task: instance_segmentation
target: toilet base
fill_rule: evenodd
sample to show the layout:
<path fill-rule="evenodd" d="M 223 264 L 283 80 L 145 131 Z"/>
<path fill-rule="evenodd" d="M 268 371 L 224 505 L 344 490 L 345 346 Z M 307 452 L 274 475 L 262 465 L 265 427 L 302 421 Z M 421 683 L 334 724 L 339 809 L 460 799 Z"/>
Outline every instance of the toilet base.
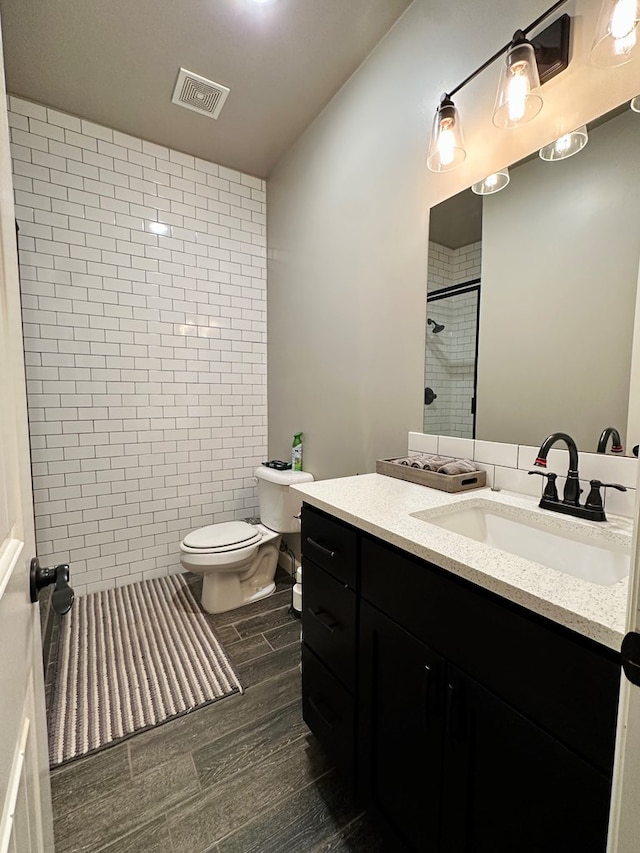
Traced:
<path fill-rule="evenodd" d="M 244 572 L 230 571 L 212 571 L 203 573 L 203 582 L 201 602 L 204 611 L 214 614 L 229 611 L 271 595 L 275 590 L 274 578 L 279 554 L 278 547 L 271 541 L 259 547 L 256 563 Z"/>
<path fill-rule="evenodd" d="M 275 581 L 260 589 L 253 591 L 249 590 L 243 591 L 237 581 L 237 577 L 228 574 L 204 575 L 201 601 L 203 609 L 208 613 L 215 614 L 228 611 L 269 596 L 275 591 Z"/>

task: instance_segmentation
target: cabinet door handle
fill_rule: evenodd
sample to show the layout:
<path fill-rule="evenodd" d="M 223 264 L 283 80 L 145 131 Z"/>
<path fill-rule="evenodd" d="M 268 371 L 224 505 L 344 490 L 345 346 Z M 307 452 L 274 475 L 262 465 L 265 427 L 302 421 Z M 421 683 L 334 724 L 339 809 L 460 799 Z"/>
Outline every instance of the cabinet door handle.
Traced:
<path fill-rule="evenodd" d="M 315 712 L 322 722 L 331 730 L 332 730 L 337 718 L 335 714 L 328 716 L 323 712 L 319 704 L 310 696 L 308 700 L 311 707 Z"/>
<path fill-rule="evenodd" d="M 424 703 L 426 720 L 428 721 L 438 710 L 438 699 L 436 687 L 434 680 L 434 673 L 431 666 L 425 664 L 423 668 L 424 676 Z"/>
<path fill-rule="evenodd" d="M 328 613 L 322 609 L 316 610 L 309 610 L 309 612 L 329 633 L 333 634 L 336 628 L 339 624 L 337 620 Z"/>
<path fill-rule="evenodd" d="M 451 683 L 447 681 L 447 700 L 446 723 L 447 736 L 449 740 L 463 741 L 465 733 L 464 716 L 464 710 L 462 706 L 462 701 L 459 690 Z"/>
<path fill-rule="evenodd" d="M 335 557 L 336 552 L 322 545 L 315 540 L 310 537 L 306 538 L 307 543 L 311 545 L 318 550 L 323 554 L 331 559 Z"/>

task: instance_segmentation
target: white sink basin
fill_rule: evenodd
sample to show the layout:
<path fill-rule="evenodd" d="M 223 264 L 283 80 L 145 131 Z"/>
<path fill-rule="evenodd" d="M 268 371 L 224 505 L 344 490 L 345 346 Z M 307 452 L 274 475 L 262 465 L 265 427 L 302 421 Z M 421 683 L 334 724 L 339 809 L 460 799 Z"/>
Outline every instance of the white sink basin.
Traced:
<path fill-rule="evenodd" d="M 630 568 L 630 548 L 621 543 L 611 542 L 593 532 L 580 530 L 579 526 L 562 520 L 562 527 L 547 526 L 537 513 L 487 502 L 455 507 L 448 511 L 423 511 L 412 516 L 434 525 L 490 546 L 573 576 L 604 586 L 613 585 L 628 576 Z"/>

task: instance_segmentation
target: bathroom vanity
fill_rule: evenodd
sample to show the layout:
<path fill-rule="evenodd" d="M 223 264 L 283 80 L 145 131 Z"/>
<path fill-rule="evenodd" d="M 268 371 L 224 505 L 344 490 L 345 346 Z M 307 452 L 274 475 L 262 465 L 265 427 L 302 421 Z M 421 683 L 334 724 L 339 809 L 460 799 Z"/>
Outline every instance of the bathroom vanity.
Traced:
<path fill-rule="evenodd" d="M 304 569 L 303 650 L 303 703 L 305 720 L 395 848 L 399 850 L 489 853 L 605 852 L 620 673 L 619 647 L 624 623 L 625 579 L 602 587 L 472 541 L 423 520 L 461 499 L 374 474 L 312 484 L 299 490 L 303 498 L 302 539 Z M 481 493 L 512 510 L 527 504 L 515 496 L 493 496 Z M 614 521 L 604 534 L 617 542 L 620 534 Z M 478 492 L 463 499 L 478 502 Z"/>

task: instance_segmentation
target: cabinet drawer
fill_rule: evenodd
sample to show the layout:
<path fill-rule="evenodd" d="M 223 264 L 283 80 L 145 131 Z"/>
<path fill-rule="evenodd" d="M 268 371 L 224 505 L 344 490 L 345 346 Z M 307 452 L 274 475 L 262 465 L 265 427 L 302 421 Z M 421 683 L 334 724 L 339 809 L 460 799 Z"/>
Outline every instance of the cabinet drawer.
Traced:
<path fill-rule="evenodd" d="M 304 641 L 349 690 L 354 691 L 355 687 L 356 615 L 356 597 L 354 592 L 308 560 L 304 569 L 303 598 L 303 623 Z"/>
<path fill-rule="evenodd" d="M 303 718 L 337 768 L 350 784 L 354 784 L 355 752 L 355 707 L 353 698 L 338 681 L 322 664 L 310 649 L 303 642 L 302 655 L 302 674 Z"/>
<path fill-rule="evenodd" d="M 362 596 L 413 634 L 604 772 L 610 775 L 613 761 L 620 669 L 619 656 L 597 644 L 447 572 L 371 538 L 363 536 L 361 552 L 361 574 Z"/>
<path fill-rule="evenodd" d="M 337 579 L 355 588 L 356 582 L 357 542 L 355 529 L 328 517 L 314 508 L 304 505 L 302 512 L 302 555 L 323 568 Z"/>

